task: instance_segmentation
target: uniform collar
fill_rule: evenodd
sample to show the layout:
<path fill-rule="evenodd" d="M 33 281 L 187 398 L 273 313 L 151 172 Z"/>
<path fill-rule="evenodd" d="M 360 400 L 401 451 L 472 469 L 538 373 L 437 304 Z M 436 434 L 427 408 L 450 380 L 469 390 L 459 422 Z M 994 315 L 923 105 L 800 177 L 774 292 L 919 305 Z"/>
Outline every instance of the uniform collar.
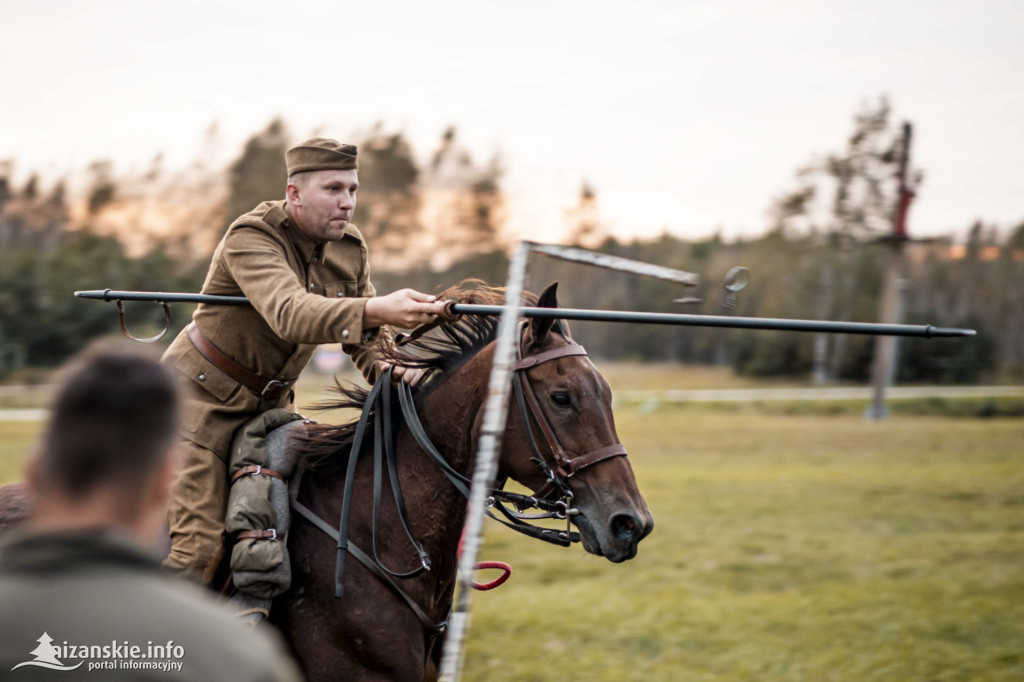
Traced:
<path fill-rule="evenodd" d="M 108 528 L 38 531 L 27 529 L 9 538 L 0 548 L 0 574 L 9 572 L 38 574 L 81 570 L 86 566 L 99 564 L 112 565 L 126 565 L 159 570 L 159 558 L 153 553 L 142 548 L 124 532 Z"/>

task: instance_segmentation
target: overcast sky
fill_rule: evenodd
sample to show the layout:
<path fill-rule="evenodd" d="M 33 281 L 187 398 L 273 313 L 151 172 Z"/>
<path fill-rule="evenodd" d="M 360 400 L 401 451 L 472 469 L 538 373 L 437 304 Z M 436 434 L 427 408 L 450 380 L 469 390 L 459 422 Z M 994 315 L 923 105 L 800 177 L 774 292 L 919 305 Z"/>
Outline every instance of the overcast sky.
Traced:
<path fill-rule="evenodd" d="M 1008 228 L 1024 218 L 1024 2 L 867 0 L 804 2 L 600 2 L 593 0 L 557 2 L 219 2 L 214 0 L 50 2 L 0 1 L 0 53 L 4 84 L 0 102 L 0 158 L 16 158 L 18 179 L 37 169 L 52 178 L 102 158 L 114 159 L 117 170 L 143 167 L 160 151 L 174 168 L 199 155 L 204 129 L 219 120 L 225 153 L 236 154 L 244 140 L 276 115 L 284 116 L 297 139 L 316 130 L 344 139 L 380 120 L 388 130 L 403 130 L 424 158 L 451 123 L 481 161 L 497 150 L 505 159 L 511 228 L 524 236 L 544 239 L 559 230 L 584 178 L 596 188 L 603 217 L 621 235 L 673 232 L 694 237 L 720 229 L 728 236 L 761 232 L 771 200 L 792 185 L 792 172 L 815 155 L 841 150 L 857 108 L 883 94 L 890 96 L 896 117 L 915 123 L 914 163 L 926 172 L 926 182 L 910 215 L 910 230 L 919 235 L 962 233 L 976 217 Z"/>

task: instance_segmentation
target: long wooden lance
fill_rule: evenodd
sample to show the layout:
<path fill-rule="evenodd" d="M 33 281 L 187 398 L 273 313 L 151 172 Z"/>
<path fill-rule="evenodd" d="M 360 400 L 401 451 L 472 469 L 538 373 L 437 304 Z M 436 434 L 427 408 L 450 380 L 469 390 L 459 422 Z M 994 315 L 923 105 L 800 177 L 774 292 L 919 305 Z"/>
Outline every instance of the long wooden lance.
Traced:
<path fill-rule="evenodd" d="M 916 325 L 746 317 L 562 308 L 519 307 L 518 314 L 522 317 L 629 323 L 790 331 L 881 335 L 932 338 L 937 337 L 974 337 L 977 331 L 971 329 L 938 327 L 931 325 Z M 249 305 L 249 300 L 243 296 L 233 296 L 164 292 L 120 291 L 107 289 L 75 292 L 75 297 L 118 302 L 122 332 L 129 337 L 124 321 L 123 300 L 163 303 L 168 324 L 170 303 L 199 303 L 219 305 Z M 503 307 L 449 302 L 447 312 L 457 315 L 477 315 L 500 316 Z M 152 339 L 135 339 L 143 341 L 156 340 L 159 336 Z"/>

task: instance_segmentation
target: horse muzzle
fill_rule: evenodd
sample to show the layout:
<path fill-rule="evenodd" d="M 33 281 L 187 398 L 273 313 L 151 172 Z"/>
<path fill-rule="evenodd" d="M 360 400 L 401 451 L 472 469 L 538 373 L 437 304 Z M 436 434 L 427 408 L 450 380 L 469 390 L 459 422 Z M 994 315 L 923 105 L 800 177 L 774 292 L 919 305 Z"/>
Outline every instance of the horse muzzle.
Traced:
<path fill-rule="evenodd" d="M 648 510 L 622 510 L 610 514 L 606 523 L 594 523 L 594 517 L 586 512 L 581 504 L 581 513 L 573 518 L 580 531 L 583 546 L 586 551 L 599 556 L 603 556 L 613 563 L 619 563 L 634 558 L 638 551 L 639 542 L 653 530 L 653 519 Z"/>

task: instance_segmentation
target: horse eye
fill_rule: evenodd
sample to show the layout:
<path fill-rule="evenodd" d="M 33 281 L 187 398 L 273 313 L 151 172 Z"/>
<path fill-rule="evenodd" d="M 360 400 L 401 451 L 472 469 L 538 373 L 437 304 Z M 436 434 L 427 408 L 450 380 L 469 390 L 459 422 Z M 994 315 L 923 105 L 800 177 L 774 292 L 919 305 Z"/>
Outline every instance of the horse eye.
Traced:
<path fill-rule="evenodd" d="M 557 405 L 561 407 L 569 407 L 571 404 L 571 400 L 569 395 L 567 392 L 559 391 L 558 392 L 552 393 L 551 396 L 552 401 Z"/>

